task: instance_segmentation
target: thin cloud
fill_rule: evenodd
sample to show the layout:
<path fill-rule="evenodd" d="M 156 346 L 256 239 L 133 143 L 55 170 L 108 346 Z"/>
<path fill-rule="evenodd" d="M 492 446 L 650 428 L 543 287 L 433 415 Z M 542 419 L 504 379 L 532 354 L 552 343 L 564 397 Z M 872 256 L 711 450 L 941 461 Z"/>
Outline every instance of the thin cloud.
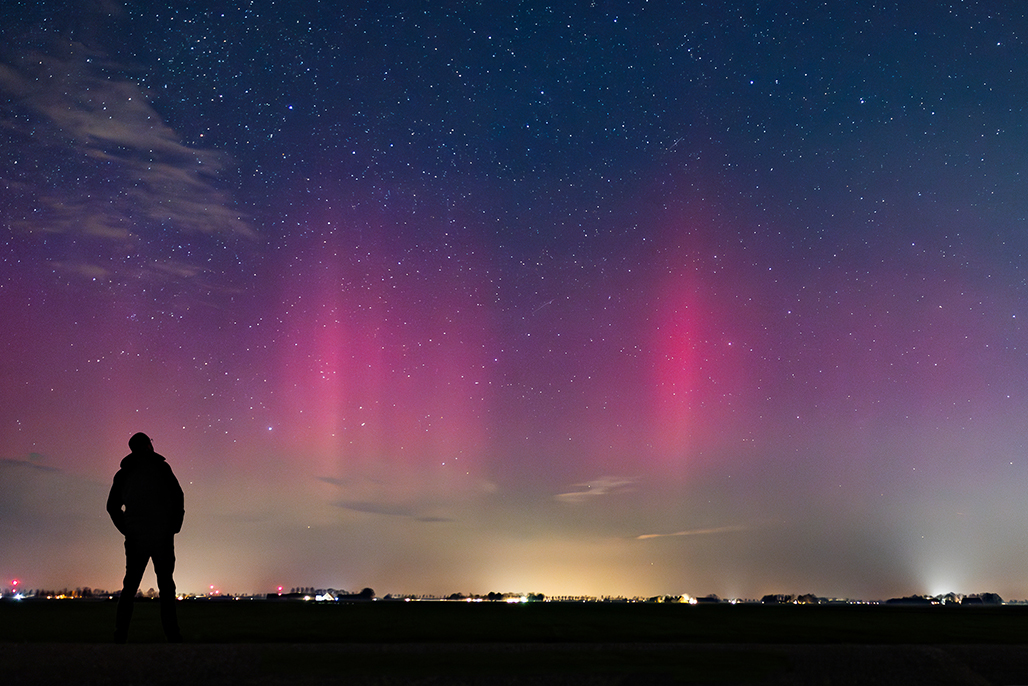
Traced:
<path fill-rule="evenodd" d="M 125 254 L 156 246 L 146 238 L 153 232 L 172 233 L 188 240 L 201 240 L 205 237 L 252 242 L 258 237 L 230 194 L 218 184 L 220 175 L 235 163 L 229 155 L 216 150 L 191 147 L 162 119 L 138 84 L 123 76 L 123 66 L 111 63 L 104 54 L 74 42 L 45 51 L 30 51 L 0 67 L 0 93 L 8 104 L 0 113 L 0 128 L 13 138 L 29 163 L 19 167 L 27 170 L 50 168 L 52 160 L 60 159 L 63 179 L 33 172 L 13 185 L 14 193 L 8 199 L 8 227 L 23 234 L 43 233 L 92 240 L 93 252 L 82 264 L 68 260 L 51 265 L 66 273 L 105 278 L 120 276 Z M 143 258 L 155 266 L 171 255 L 149 254 Z"/>
<path fill-rule="evenodd" d="M 582 483 L 573 484 L 573 487 L 579 490 L 559 494 L 555 496 L 556 500 L 567 503 L 580 503 L 603 496 L 627 491 L 631 485 L 635 483 L 635 478 L 613 477 L 608 476 Z"/>
<path fill-rule="evenodd" d="M 318 480 L 341 488 L 346 487 L 352 484 L 354 480 L 348 479 L 343 479 L 325 476 L 317 476 L 316 479 Z"/>
<path fill-rule="evenodd" d="M 365 501 L 337 501 L 332 504 L 340 508 L 358 512 L 373 514 L 414 518 L 416 515 L 410 508 L 400 505 L 395 505 Z"/>
<path fill-rule="evenodd" d="M 731 525 L 726 526 L 697 529 L 668 533 L 643 534 L 636 537 L 636 540 L 642 540 L 666 537 L 697 536 L 745 531 L 753 528 L 746 525 Z"/>
<path fill-rule="evenodd" d="M 331 506 L 355 512 L 393 517 L 400 517 L 423 523 L 455 522 L 460 520 L 462 513 L 496 489 L 490 482 L 472 479 L 422 479 L 408 470 L 396 470 L 392 465 L 366 465 L 365 470 L 356 470 L 337 476 L 313 476 L 317 481 L 333 486 L 336 490 L 327 501 Z"/>
<path fill-rule="evenodd" d="M 227 155 L 216 150 L 193 148 L 183 143 L 177 133 L 163 121 L 138 85 L 128 80 L 116 80 L 105 75 L 97 64 L 103 62 L 103 57 L 80 46 L 75 46 L 61 57 L 35 52 L 23 60 L 21 68 L 3 67 L 0 71 L 0 87 L 21 106 L 43 116 L 55 126 L 47 143 L 72 149 L 84 157 L 103 163 L 105 170 L 115 169 L 134 182 L 121 197 L 145 218 L 174 224 L 178 230 L 186 232 L 231 234 L 254 238 L 253 231 L 232 208 L 232 199 L 213 184 L 217 176 L 232 161 Z M 66 217 L 56 216 L 62 223 L 50 228 L 71 230 L 71 212 Z"/>
<path fill-rule="evenodd" d="M 24 467 L 43 472 L 59 472 L 63 471 L 58 468 L 42 464 L 34 461 L 13 459 L 9 458 L 0 458 L 0 467 Z M 34 459 L 38 458 L 38 454 L 33 454 L 29 456 Z"/>
<path fill-rule="evenodd" d="M 412 508 L 405 506 L 371 502 L 367 501 L 335 501 L 334 505 L 340 508 L 363 513 L 406 518 L 421 522 L 450 522 L 454 520 L 448 518 L 422 515 Z"/>

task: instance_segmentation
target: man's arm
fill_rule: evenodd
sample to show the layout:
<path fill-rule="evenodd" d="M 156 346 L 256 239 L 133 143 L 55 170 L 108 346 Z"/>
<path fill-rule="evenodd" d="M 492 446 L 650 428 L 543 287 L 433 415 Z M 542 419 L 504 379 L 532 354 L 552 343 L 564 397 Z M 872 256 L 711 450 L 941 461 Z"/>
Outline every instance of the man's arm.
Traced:
<path fill-rule="evenodd" d="M 125 534 L 125 514 L 122 508 L 121 495 L 121 487 L 120 480 L 121 472 L 119 471 L 115 476 L 107 501 L 106 508 L 108 513 L 117 529 L 123 534 Z"/>
<path fill-rule="evenodd" d="M 184 495 L 181 487 L 169 465 L 168 472 L 170 478 L 169 485 L 169 489 L 171 496 L 170 501 L 170 512 L 173 522 L 173 530 L 175 534 L 180 533 L 184 517 Z"/>

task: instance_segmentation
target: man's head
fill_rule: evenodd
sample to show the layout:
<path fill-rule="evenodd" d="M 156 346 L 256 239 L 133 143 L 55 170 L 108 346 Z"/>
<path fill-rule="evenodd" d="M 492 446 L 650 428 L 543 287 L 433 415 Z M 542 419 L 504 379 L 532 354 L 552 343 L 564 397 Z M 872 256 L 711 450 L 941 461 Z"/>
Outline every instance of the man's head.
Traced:
<path fill-rule="evenodd" d="M 147 453 L 154 452 L 153 446 L 150 438 L 144 433 L 140 432 L 133 435 L 129 440 L 128 444 L 132 453 Z"/>

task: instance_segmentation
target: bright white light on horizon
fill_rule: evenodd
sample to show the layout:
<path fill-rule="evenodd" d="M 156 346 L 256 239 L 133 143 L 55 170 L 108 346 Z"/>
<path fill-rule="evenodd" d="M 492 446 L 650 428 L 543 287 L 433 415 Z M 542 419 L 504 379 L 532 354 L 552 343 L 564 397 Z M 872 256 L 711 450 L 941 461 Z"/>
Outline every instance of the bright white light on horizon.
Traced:
<path fill-rule="evenodd" d="M 948 572 L 940 571 L 939 573 L 933 574 L 927 579 L 925 585 L 928 595 L 934 597 L 942 596 L 948 593 L 967 593 L 971 591 L 962 587 L 961 580 L 957 578 L 958 575 Z"/>

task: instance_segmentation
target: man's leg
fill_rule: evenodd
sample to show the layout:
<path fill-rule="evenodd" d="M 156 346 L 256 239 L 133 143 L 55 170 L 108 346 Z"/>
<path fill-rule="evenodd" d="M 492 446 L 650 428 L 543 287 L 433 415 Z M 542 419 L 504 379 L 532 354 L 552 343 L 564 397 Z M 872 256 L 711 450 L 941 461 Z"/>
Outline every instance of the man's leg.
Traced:
<path fill-rule="evenodd" d="M 133 611 L 134 597 L 137 591 L 150 556 L 146 548 L 138 542 L 126 538 L 125 544 L 126 558 L 126 572 L 123 582 L 123 586 L 117 607 L 115 641 L 124 643 L 127 639 L 128 630 Z"/>
<path fill-rule="evenodd" d="M 161 539 L 154 547 L 152 554 L 160 598 L 161 619 L 164 632 L 168 641 L 173 642 L 181 642 L 181 637 L 177 619 L 176 594 L 176 588 L 173 576 L 175 564 L 174 545 L 174 536 L 170 535 L 165 539 Z"/>

